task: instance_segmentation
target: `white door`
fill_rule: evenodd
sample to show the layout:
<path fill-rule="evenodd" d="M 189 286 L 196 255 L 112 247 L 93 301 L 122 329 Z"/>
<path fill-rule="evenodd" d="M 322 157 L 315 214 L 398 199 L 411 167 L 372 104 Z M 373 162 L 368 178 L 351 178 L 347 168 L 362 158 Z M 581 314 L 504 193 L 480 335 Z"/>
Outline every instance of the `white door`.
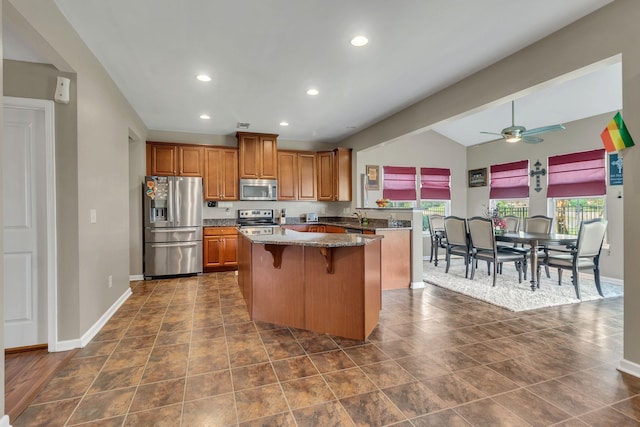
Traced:
<path fill-rule="evenodd" d="M 3 178 L 4 250 L 4 286 L 5 348 L 19 347 L 47 343 L 47 266 L 46 262 L 47 238 L 45 175 L 45 114 L 43 110 L 16 107 L 4 105 L 4 144 L 2 168 Z"/>

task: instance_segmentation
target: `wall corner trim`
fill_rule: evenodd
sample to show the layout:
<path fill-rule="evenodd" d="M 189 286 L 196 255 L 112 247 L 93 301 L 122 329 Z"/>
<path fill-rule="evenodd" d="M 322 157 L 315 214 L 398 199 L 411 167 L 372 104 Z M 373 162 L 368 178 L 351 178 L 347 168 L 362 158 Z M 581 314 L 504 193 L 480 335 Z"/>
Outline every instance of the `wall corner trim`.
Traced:
<path fill-rule="evenodd" d="M 85 347 L 91 340 L 101 329 L 119 308 L 132 294 L 131 288 L 127 287 L 126 291 L 122 294 L 118 300 L 108 309 L 80 339 L 80 347 Z"/>
<path fill-rule="evenodd" d="M 410 289 L 420 289 L 425 288 L 425 284 L 424 281 L 421 281 L 417 282 L 411 282 L 410 287 Z"/>
<path fill-rule="evenodd" d="M 640 378 L 640 364 L 635 363 L 627 360 L 625 359 L 621 359 L 618 366 L 618 370 L 638 378 Z"/>
<path fill-rule="evenodd" d="M 9 416 L 8 415 L 4 415 L 1 419 L 0 417 L 0 427 L 11 427 L 10 422 Z"/>

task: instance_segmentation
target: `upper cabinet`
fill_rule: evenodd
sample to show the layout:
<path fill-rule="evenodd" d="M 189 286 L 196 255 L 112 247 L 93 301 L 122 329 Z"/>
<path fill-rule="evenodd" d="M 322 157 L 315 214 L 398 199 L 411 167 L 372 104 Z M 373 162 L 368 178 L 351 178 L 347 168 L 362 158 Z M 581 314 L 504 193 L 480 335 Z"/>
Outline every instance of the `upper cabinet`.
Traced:
<path fill-rule="evenodd" d="M 249 178 L 258 179 L 277 179 L 277 135 L 271 134 L 266 134 L 242 132 L 237 132 L 238 145 L 239 151 L 239 179 Z"/>
<path fill-rule="evenodd" d="M 172 175 L 181 176 L 202 177 L 203 173 L 203 148 L 199 146 L 153 142 L 147 142 L 147 175 L 174 176 Z"/>
<path fill-rule="evenodd" d="M 204 168 L 203 187 L 205 200 L 218 200 L 222 201 L 231 200 L 238 200 L 238 190 L 239 186 L 238 173 L 238 150 L 234 148 L 210 147 L 204 148 Z"/>
<path fill-rule="evenodd" d="M 312 152 L 284 151 L 278 151 L 278 200 L 317 200 L 316 167 L 316 154 Z"/>
<path fill-rule="evenodd" d="M 337 148 L 331 151 L 323 151 L 317 153 L 318 184 L 317 185 L 318 191 L 317 200 L 324 201 L 351 201 L 352 196 L 351 191 L 351 149 Z"/>

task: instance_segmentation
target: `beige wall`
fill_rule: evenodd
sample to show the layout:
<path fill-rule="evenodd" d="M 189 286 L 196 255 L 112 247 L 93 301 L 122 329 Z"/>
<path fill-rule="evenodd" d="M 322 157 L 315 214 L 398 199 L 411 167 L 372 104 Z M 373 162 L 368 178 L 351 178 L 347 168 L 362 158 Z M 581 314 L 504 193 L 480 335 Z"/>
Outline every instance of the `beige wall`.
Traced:
<path fill-rule="evenodd" d="M 4 272 L 4 226 L 3 209 L 0 209 L 0 223 L 3 227 L 0 227 L 0 251 L 3 255 L 0 259 L 0 271 Z M 0 112 L 0 164 L 2 164 L 3 158 L 3 134 L 3 108 Z M 2 328 L 0 328 L 0 344 L 4 349 L 4 304 L 0 304 L 0 319 L 2 319 Z M 5 381 L 4 368 L 2 368 L 0 378 L 0 396 L 4 396 L 4 385 Z M 2 53 L 2 24 L 3 8 L 0 3 L 0 53 Z M 0 277 L 0 300 L 4 301 L 4 273 Z M 0 419 L 5 416 L 4 403 L 4 398 L 0 400 Z M 2 196 L 3 180 L 2 174 L 0 174 L 0 197 Z M 0 366 L 4 366 L 4 351 L 0 356 Z M 3 65 L 0 65 L 0 76 L 4 75 Z M 0 89 L 4 89 L 2 79 L 0 79 Z"/>
<path fill-rule="evenodd" d="M 59 247 L 58 255 L 71 254 L 75 261 L 59 259 L 59 269 L 73 271 L 69 280 L 78 283 L 76 295 L 67 294 L 59 295 L 59 299 L 69 298 L 74 309 L 59 311 L 60 324 L 59 339 L 77 339 L 89 329 L 129 287 L 129 231 L 130 227 L 129 208 L 130 202 L 129 179 L 129 134 L 135 134 L 145 141 L 147 129 L 94 56 L 79 38 L 55 5 L 54 0 L 10 0 L 4 4 L 28 23 L 30 27 L 19 30 L 35 32 L 76 74 L 77 111 L 77 141 L 55 141 L 64 144 L 75 145 L 76 158 L 74 166 L 73 153 L 61 160 L 70 162 L 68 173 L 77 175 L 77 187 L 63 190 L 77 207 L 70 221 L 75 221 L 77 239 Z M 91 208 L 97 211 L 97 223 L 91 224 L 89 220 Z M 59 283 L 60 293 L 65 292 L 66 283 Z M 113 275 L 113 287 L 108 288 L 108 278 Z"/>
<path fill-rule="evenodd" d="M 599 135 L 613 116 L 613 112 L 565 124 L 566 130 L 542 135 L 545 141 L 539 144 L 512 144 L 502 141 L 498 141 L 471 147 L 467 151 L 467 169 L 488 168 L 492 165 L 522 160 L 529 160 L 530 170 L 538 159 L 543 168 L 547 169 L 547 160 L 549 156 L 604 148 Z M 623 264 L 623 203 L 627 198 L 617 199 L 618 193 L 622 191 L 622 186 L 607 186 L 606 215 L 609 222 L 607 233 L 611 249 L 603 251 L 601 259 L 601 272 L 603 276 L 622 280 Z M 535 178 L 530 180 L 530 211 L 532 215 L 545 215 L 553 213 L 547 211 L 547 200 L 546 195 L 547 175 L 541 177 L 541 192 L 535 192 Z M 468 189 L 467 195 L 468 207 L 468 216 L 480 215 L 482 206 L 489 203 L 489 186 Z"/>
<path fill-rule="evenodd" d="M 640 15 L 640 3 L 634 0 L 617 0 L 612 3 L 540 41 L 378 123 L 343 141 L 341 145 L 359 149 L 376 145 L 429 127 L 439 122 L 531 88 L 621 54 L 623 69 L 623 108 L 627 125 L 632 135 L 640 135 L 640 49 L 640 34 L 637 30 L 637 22 Z M 640 301 L 640 288 L 636 282 L 640 276 L 640 264 L 635 261 L 640 232 L 640 227 L 624 227 L 624 256 L 625 304 L 624 356 L 626 360 L 640 365 L 640 330 L 633 325 L 640 324 L 640 312 L 636 308 Z M 624 194 L 624 216 L 626 224 L 633 224 L 640 207 L 640 153 L 637 147 L 628 150 L 624 155 L 625 167 Z"/>

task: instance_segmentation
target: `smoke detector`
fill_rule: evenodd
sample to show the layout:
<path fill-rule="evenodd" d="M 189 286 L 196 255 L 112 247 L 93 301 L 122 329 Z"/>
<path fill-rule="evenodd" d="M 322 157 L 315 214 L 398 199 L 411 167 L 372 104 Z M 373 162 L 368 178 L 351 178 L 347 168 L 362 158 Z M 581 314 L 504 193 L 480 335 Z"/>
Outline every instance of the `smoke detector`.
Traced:
<path fill-rule="evenodd" d="M 250 123 L 246 122 L 237 122 L 237 129 L 249 129 L 250 125 Z"/>

